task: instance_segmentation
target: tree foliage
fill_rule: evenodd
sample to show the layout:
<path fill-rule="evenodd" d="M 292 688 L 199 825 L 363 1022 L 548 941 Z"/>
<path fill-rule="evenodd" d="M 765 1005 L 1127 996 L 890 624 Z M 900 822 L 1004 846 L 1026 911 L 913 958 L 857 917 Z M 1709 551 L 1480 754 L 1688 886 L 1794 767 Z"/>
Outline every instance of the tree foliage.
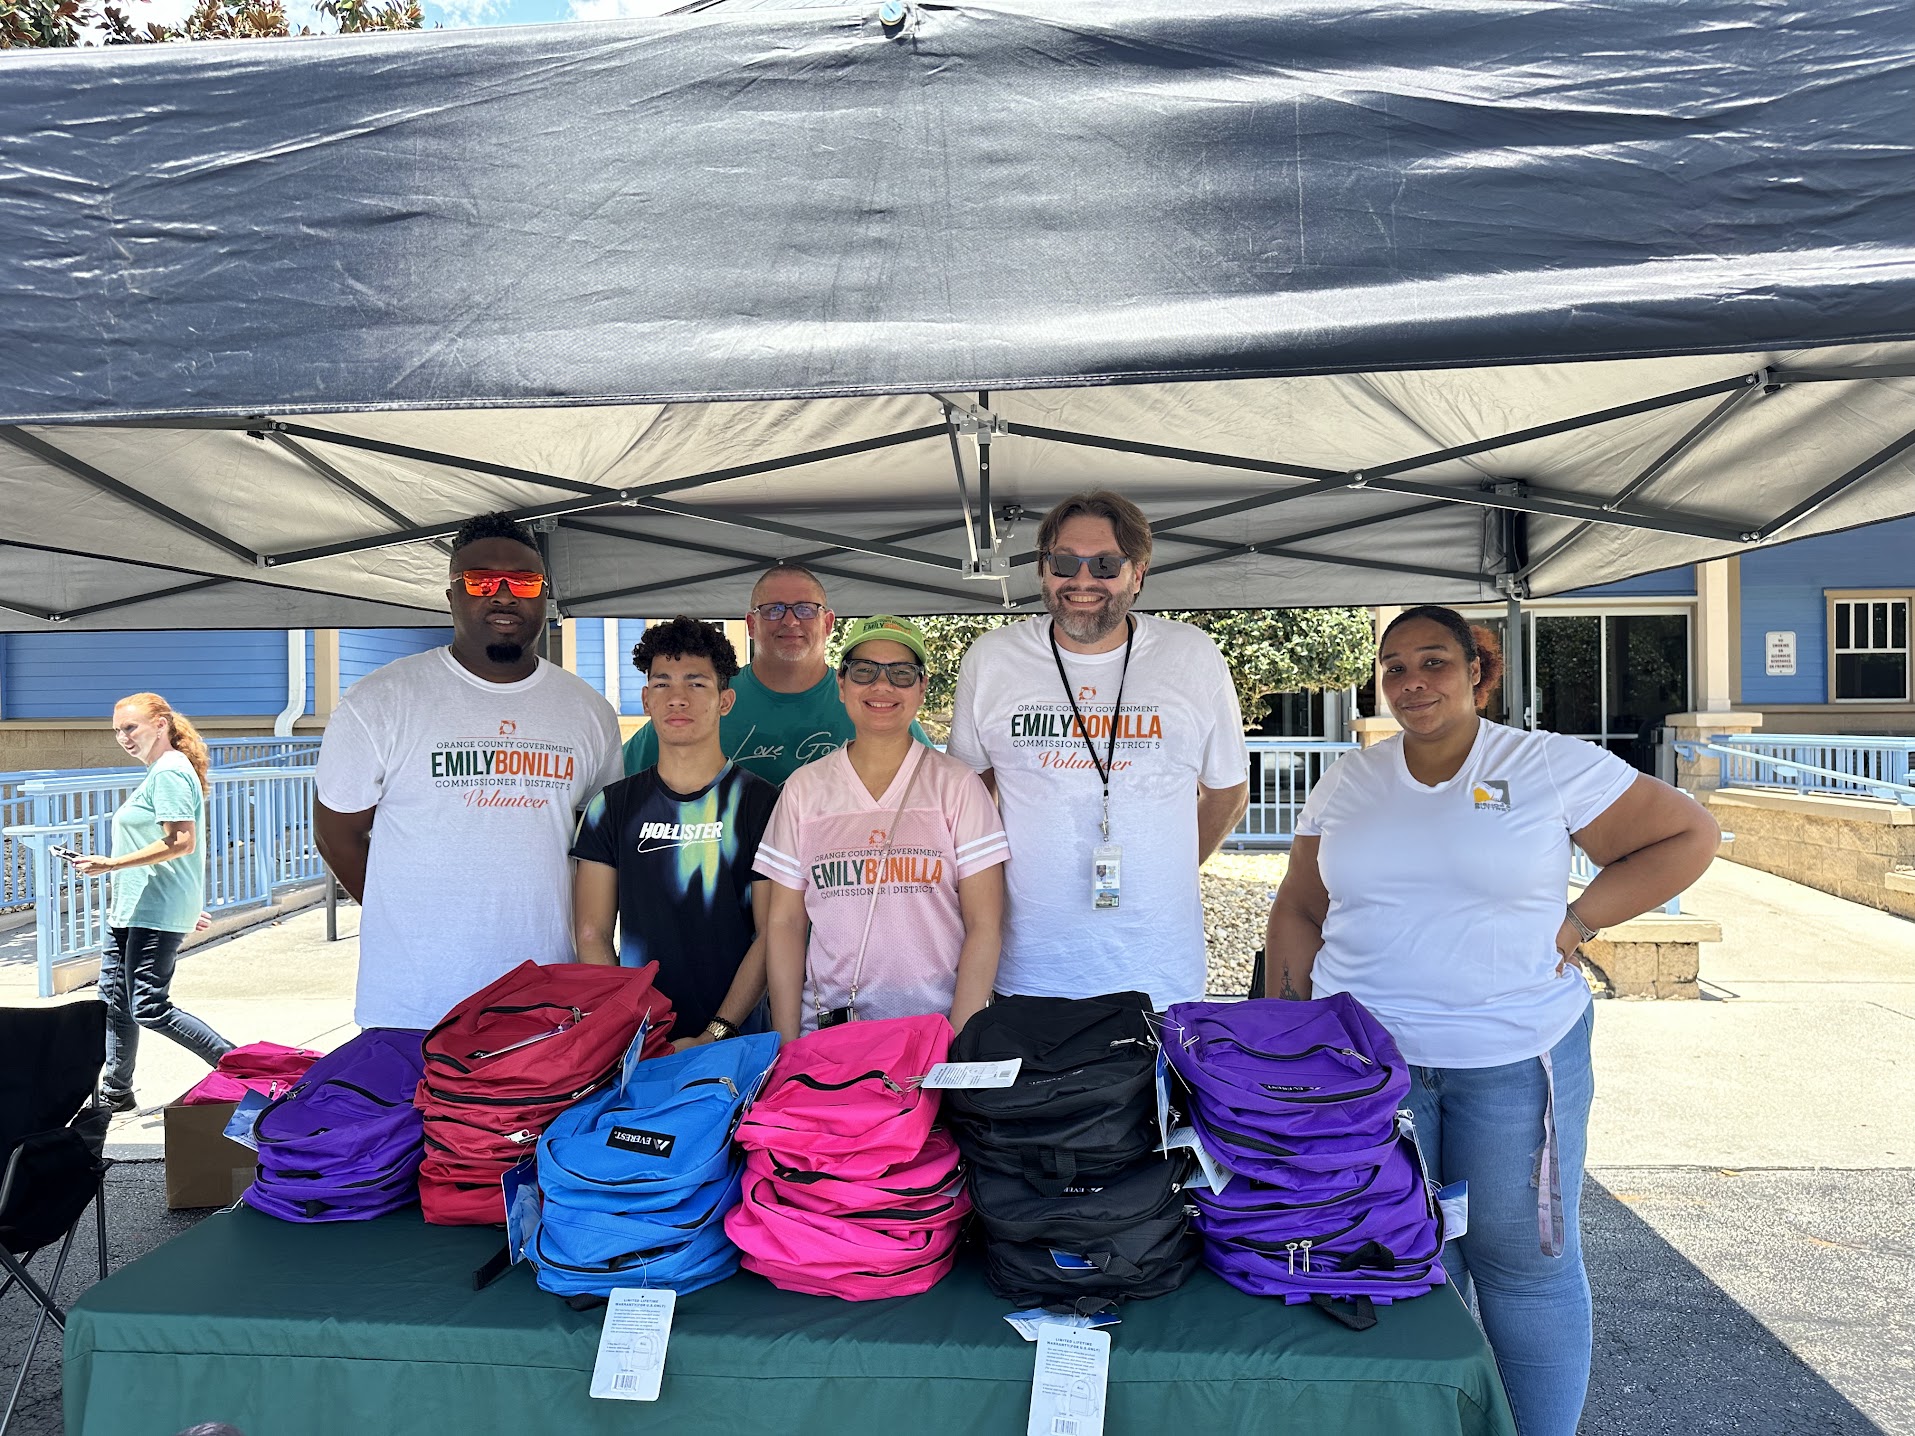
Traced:
<path fill-rule="evenodd" d="M 0 0 L 0 48 L 59 48 L 92 45 L 150 44 L 211 39 L 275 38 L 319 33 L 306 26 L 291 27 L 283 0 L 199 0 L 179 24 L 137 23 L 139 0 L 125 6 L 88 0 Z M 331 20 L 340 34 L 419 29 L 424 25 L 420 0 L 319 0 L 316 9 Z"/>

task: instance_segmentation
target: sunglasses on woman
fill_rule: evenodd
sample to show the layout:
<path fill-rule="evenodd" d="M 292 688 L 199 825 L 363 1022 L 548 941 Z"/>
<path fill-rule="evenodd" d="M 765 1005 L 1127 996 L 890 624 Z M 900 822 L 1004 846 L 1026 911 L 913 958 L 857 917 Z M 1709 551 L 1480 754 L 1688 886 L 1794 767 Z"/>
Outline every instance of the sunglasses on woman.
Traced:
<path fill-rule="evenodd" d="M 461 572 L 460 577 L 468 596 L 489 597 L 495 594 L 503 582 L 513 597 L 524 599 L 536 598 L 543 593 L 547 577 L 543 573 L 522 571 L 466 570 Z"/>
<path fill-rule="evenodd" d="M 909 689 L 918 686 L 924 676 L 924 669 L 917 664 L 909 662 L 880 663 L 868 660 L 849 660 L 841 666 L 840 673 L 852 683 L 861 686 L 868 686 L 874 683 L 882 672 L 889 686 L 900 689 Z"/>
<path fill-rule="evenodd" d="M 1051 574 L 1060 579 L 1074 578 L 1082 568 L 1088 567 L 1092 577 L 1103 581 L 1118 577 L 1128 557 L 1122 553 L 1105 553 L 1089 556 L 1053 551 L 1044 556 Z"/>

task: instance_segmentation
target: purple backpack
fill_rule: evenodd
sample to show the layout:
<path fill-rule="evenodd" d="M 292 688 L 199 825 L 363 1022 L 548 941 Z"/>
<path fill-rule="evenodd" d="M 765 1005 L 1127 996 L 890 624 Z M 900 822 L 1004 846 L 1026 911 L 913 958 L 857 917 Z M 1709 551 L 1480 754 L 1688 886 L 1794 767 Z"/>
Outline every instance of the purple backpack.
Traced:
<path fill-rule="evenodd" d="M 1192 1188 L 1206 1263 L 1229 1283 L 1249 1293 L 1317 1304 L 1352 1327 L 1374 1324 L 1371 1307 L 1424 1293 L 1443 1283 L 1441 1220 L 1412 1137 L 1398 1134 L 1397 1109 L 1409 1091 L 1409 1069 L 1386 1030 L 1347 993 L 1306 1002 L 1259 999 L 1236 1003 L 1190 1003 L 1173 1005 L 1164 1016 L 1163 1045 L 1168 1060 L 1188 1089 L 1191 1121 L 1209 1153 L 1234 1175 L 1221 1193 Z M 1334 1302 L 1355 1302 L 1353 1314 L 1337 1309 Z"/>
<path fill-rule="evenodd" d="M 296 1222 L 367 1220 L 417 1201 L 417 1171 L 422 1155 L 422 1121 L 412 1097 L 423 1074 L 422 1031 L 372 1028 L 315 1062 L 292 1090 L 262 1111 L 255 1127 L 260 1166 L 259 1176 L 243 1197 L 248 1205 L 269 1215 Z"/>

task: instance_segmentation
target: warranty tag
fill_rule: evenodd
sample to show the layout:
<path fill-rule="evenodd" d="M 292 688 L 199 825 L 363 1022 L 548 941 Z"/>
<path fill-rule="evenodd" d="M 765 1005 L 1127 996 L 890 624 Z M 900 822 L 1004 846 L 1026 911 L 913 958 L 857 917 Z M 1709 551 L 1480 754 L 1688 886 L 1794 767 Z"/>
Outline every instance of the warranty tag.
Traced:
<path fill-rule="evenodd" d="M 1049 1325 L 1078 1329 L 1102 1328 L 1119 1324 L 1120 1318 L 1115 1311 L 1106 1311 L 1090 1314 L 1052 1312 L 1042 1308 L 1033 1308 L 1007 1314 L 1005 1319 L 1026 1341 L 1035 1342 L 1042 1328 Z"/>
<path fill-rule="evenodd" d="M 1120 896 L 1122 845 L 1106 843 L 1095 848 L 1093 852 L 1092 890 L 1093 904 L 1095 909 L 1118 908 Z"/>
<path fill-rule="evenodd" d="M 1214 1193 L 1221 1193 L 1232 1176 L 1207 1150 L 1192 1126 L 1182 1126 L 1172 1132 L 1166 1140 L 1163 1150 L 1185 1149 L 1191 1151 L 1196 1157 L 1201 1174 L 1201 1183 Z M 1185 1183 L 1186 1189 L 1199 1183 L 1194 1180 Z"/>
<path fill-rule="evenodd" d="M 1019 1073 L 1022 1059 L 1018 1057 L 996 1062 L 948 1062 L 935 1064 L 920 1084 L 922 1090 L 993 1089 L 1012 1087 Z"/>
<path fill-rule="evenodd" d="M 1038 1329 L 1034 1380 L 1026 1436 L 1103 1436 L 1111 1335 L 1107 1331 L 1046 1324 Z"/>
<path fill-rule="evenodd" d="M 609 1293 L 589 1395 L 594 1398 L 650 1401 L 658 1399 L 677 1293 L 667 1289 L 616 1288 Z"/>
<path fill-rule="evenodd" d="M 537 1180 L 535 1154 L 524 1159 L 502 1174 L 502 1186 L 507 1234 L 507 1247 L 510 1263 L 516 1263 L 524 1257 L 537 1233 L 542 1217 L 542 1195 Z"/>
<path fill-rule="evenodd" d="M 254 1151 L 258 1150 L 258 1142 L 254 1129 L 261 1113 L 271 1101 L 262 1093 L 250 1090 L 237 1104 L 223 1131 L 225 1137 Z"/>

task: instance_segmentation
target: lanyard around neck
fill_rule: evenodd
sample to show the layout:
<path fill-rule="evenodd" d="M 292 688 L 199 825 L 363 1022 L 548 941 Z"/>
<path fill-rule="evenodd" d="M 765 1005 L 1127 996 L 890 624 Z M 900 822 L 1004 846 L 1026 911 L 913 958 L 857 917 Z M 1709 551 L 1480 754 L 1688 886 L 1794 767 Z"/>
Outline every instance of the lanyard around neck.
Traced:
<path fill-rule="evenodd" d="M 1102 786 L 1101 834 L 1105 842 L 1109 841 L 1109 800 L 1111 775 L 1114 769 L 1114 752 L 1122 706 L 1123 691 L 1136 630 L 1135 617 L 1126 615 L 1127 635 L 1120 678 L 1105 755 L 1100 761 L 1061 658 L 1061 650 L 1056 638 L 1056 622 L 1054 618 L 1049 634 L 1050 646 L 1060 679 L 1077 725 L 1079 735 L 1085 745 Z"/>

